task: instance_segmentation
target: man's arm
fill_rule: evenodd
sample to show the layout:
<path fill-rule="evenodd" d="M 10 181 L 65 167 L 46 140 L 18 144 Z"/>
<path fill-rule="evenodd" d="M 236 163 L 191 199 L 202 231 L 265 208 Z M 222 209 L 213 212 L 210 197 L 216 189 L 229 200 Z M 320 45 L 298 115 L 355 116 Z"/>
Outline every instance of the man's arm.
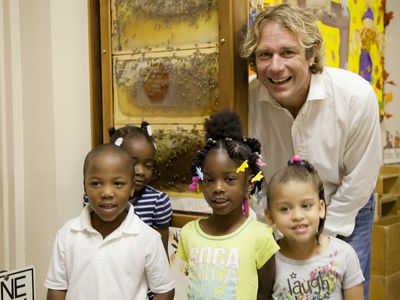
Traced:
<path fill-rule="evenodd" d="M 346 224 L 353 223 L 358 212 L 366 203 L 370 197 L 374 189 L 381 164 L 381 147 L 378 103 L 376 97 L 375 92 L 371 89 L 369 96 L 361 105 L 359 101 L 353 101 L 349 108 L 351 112 L 354 112 L 344 151 L 343 162 L 345 169 L 345 173 L 337 190 L 331 197 L 331 202 L 327 211 L 327 220 L 325 224 L 325 229 L 328 234 L 337 234 L 349 236 L 354 229 L 350 226 L 344 227 L 337 231 L 337 224 Z"/>
<path fill-rule="evenodd" d="M 65 300 L 66 296 L 66 290 L 56 290 L 48 289 L 47 294 L 47 300 Z"/>

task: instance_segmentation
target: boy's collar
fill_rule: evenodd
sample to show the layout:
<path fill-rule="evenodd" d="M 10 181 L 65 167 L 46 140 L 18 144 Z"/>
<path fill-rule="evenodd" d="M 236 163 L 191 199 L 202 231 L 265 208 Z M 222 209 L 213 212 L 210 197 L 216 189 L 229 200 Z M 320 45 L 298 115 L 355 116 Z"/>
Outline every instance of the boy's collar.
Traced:
<path fill-rule="evenodd" d="M 132 204 L 128 202 L 128 212 L 125 219 L 121 224 L 113 233 L 119 232 L 123 233 L 137 235 L 140 231 L 140 227 L 138 222 L 140 222 L 139 217 L 136 216 L 134 212 L 134 208 Z M 91 211 L 89 203 L 82 209 L 78 222 L 74 223 L 71 227 L 72 230 L 79 231 L 86 231 L 94 233 L 98 233 L 93 227 L 91 223 Z"/>

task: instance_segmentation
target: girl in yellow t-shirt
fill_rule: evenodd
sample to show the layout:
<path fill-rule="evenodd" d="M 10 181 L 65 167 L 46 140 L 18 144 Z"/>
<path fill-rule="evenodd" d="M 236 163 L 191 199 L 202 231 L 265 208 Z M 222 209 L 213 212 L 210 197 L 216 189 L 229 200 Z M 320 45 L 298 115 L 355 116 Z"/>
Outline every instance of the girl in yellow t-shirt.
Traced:
<path fill-rule="evenodd" d="M 247 196 L 259 189 L 263 178 L 260 168 L 262 164 L 260 154 L 260 144 L 256 139 L 243 137 L 242 130 L 239 117 L 235 113 L 224 111 L 212 115 L 205 121 L 206 139 L 206 144 L 202 150 L 196 153 L 192 162 L 192 172 L 195 176 L 194 184 L 199 183 L 206 200 L 213 210 L 212 214 L 208 219 L 192 221 L 185 225 L 182 229 L 177 252 L 178 257 L 188 263 L 189 279 L 187 293 L 188 299 L 218 299 L 241 300 L 270 299 L 275 271 L 274 253 L 279 249 L 270 231 L 266 225 L 247 217 L 248 208 L 242 203 L 247 201 Z"/>

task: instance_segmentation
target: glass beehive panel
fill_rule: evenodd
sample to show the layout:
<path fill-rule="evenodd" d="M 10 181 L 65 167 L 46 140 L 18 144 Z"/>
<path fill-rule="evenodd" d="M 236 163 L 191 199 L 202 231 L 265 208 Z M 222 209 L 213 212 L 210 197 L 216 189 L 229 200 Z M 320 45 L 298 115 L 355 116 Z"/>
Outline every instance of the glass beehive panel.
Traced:
<path fill-rule="evenodd" d="M 131 51 L 145 50 L 152 51 L 156 49 L 193 47 L 193 45 L 204 47 L 211 46 L 215 47 L 218 42 L 218 19 L 217 0 L 112 0 L 112 45 L 113 53 Z"/>
<path fill-rule="evenodd" d="M 180 123 L 202 123 L 205 116 L 219 109 L 218 108 L 218 54 L 213 49 L 196 49 L 176 52 L 150 53 L 143 55 L 118 56 L 114 58 L 114 116 L 116 124 L 125 124 L 143 118 L 152 120 L 157 123 L 175 123 L 177 117 Z"/>
<path fill-rule="evenodd" d="M 193 125 L 189 127 L 180 126 L 169 129 L 156 129 L 154 135 L 157 147 L 156 163 L 151 184 L 159 189 L 182 193 L 183 192 L 188 192 L 188 186 L 191 181 L 191 175 L 190 168 L 193 154 L 200 149 L 204 144 L 204 132 L 198 129 L 203 127 L 194 125 Z"/>
<path fill-rule="evenodd" d="M 204 142 L 204 134 L 201 130 L 204 118 L 219 109 L 218 100 L 219 52 L 218 36 L 219 28 L 217 0 L 111 0 L 111 42 L 113 82 L 113 125 L 119 127 L 129 124 L 139 125 L 144 119 L 153 126 L 154 136 L 157 146 L 156 166 L 152 184 L 157 188 L 170 191 L 187 192 L 187 185 L 191 182 L 190 166 L 193 153 L 199 149 Z"/>

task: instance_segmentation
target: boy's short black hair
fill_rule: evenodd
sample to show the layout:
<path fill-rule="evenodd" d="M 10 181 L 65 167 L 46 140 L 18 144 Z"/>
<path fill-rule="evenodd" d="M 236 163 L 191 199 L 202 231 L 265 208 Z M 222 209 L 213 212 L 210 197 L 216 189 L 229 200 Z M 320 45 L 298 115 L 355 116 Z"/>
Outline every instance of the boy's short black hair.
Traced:
<path fill-rule="evenodd" d="M 90 163 L 98 154 L 106 152 L 111 152 L 127 158 L 127 159 L 129 163 L 129 167 L 132 171 L 132 178 L 134 178 L 135 174 L 135 166 L 134 162 L 132 158 L 126 150 L 113 144 L 109 143 L 110 144 L 101 144 L 93 148 L 86 156 L 84 161 L 83 174 L 84 178 L 86 177 L 86 173 Z"/>

